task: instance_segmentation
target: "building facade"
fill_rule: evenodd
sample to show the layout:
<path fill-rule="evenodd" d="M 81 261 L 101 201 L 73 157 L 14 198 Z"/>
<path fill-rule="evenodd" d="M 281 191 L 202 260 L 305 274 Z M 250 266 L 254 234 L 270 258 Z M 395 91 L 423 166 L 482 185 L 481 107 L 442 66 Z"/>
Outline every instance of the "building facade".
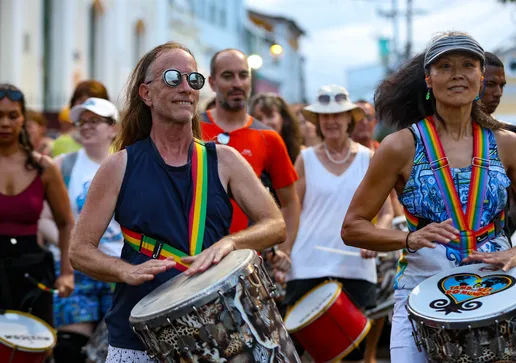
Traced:
<path fill-rule="evenodd" d="M 0 82 L 8 82 L 20 87 L 25 93 L 29 107 L 50 112 L 57 112 L 68 103 L 77 83 L 86 79 L 96 79 L 105 84 L 113 101 L 121 106 L 124 98 L 124 88 L 131 73 L 141 56 L 156 45 L 172 40 L 182 43 L 192 50 L 199 64 L 199 69 L 205 76 L 209 77 L 209 61 L 216 51 L 226 48 L 237 48 L 248 52 L 253 49 L 250 45 L 247 29 L 253 24 L 249 19 L 244 0 L 0 0 Z M 258 76 L 269 77 L 279 84 L 278 90 L 289 100 L 296 101 L 301 97 L 297 93 L 301 88 L 299 70 L 300 59 L 289 46 L 285 46 L 286 51 L 278 66 L 265 66 L 258 72 Z M 287 41 L 288 26 L 277 25 L 271 34 L 276 34 L 278 41 Z M 201 90 L 201 106 L 214 96 L 208 84 Z M 295 70 L 296 76 L 281 75 L 288 70 Z"/>

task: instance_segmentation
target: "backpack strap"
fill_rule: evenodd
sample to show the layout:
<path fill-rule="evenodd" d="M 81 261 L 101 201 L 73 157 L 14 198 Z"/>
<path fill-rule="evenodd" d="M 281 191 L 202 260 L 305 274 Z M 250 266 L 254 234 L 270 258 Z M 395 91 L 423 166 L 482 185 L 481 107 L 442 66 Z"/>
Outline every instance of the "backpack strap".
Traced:
<path fill-rule="evenodd" d="M 61 173 L 64 181 L 67 188 L 68 190 L 71 174 L 74 166 L 77 160 L 78 154 L 78 152 L 74 152 L 68 154 L 63 157 L 63 160 L 61 166 Z"/>

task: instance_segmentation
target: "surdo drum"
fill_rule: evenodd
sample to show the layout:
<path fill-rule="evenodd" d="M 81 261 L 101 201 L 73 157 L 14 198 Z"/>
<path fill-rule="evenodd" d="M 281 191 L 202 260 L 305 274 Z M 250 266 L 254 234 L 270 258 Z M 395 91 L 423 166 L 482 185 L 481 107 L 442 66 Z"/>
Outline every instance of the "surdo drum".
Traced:
<path fill-rule="evenodd" d="M 343 290 L 340 282 L 328 281 L 319 285 L 307 293 L 289 310 L 285 319 L 285 324 L 288 330 L 307 351 L 316 363 L 336 362 L 343 358 L 356 348 L 368 333 L 372 323 L 354 304 Z"/>
<path fill-rule="evenodd" d="M 414 339 L 419 350 L 425 349 L 430 362 L 451 362 L 449 363 L 516 361 L 516 278 L 516 268 L 504 273 L 500 268 L 486 264 L 474 264 L 446 270 L 424 281 L 410 293 L 407 304 L 407 308 L 412 326 Z"/>
<path fill-rule="evenodd" d="M 164 283 L 145 297 L 132 309 L 130 322 L 135 332 L 144 343 L 151 358 L 161 362 L 300 362 L 299 358 L 274 302 L 274 286 L 262 268 L 260 257 L 253 250 L 238 250 L 232 252 L 221 261 L 203 273 L 189 277 L 182 274 Z"/>
<path fill-rule="evenodd" d="M 43 363 L 48 356 L 50 351 L 54 346 L 56 342 L 56 335 L 54 330 L 46 323 L 42 320 L 30 314 L 13 310 L 5 310 L 0 315 L 0 362 L 4 363 Z"/>

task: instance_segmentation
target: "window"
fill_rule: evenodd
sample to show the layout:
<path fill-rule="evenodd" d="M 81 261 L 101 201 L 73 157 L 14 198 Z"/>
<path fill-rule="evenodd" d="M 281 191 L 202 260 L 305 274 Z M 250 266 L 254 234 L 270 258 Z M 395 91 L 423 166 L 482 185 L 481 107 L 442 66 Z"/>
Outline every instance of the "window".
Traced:
<path fill-rule="evenodd" d="M 216 24 L 216 17 L 217 15 L 216 10 L 216 6 L 214 1 L 212 1 L 209 6 L 208 15 L 209 21 L 214 24 Z"/>

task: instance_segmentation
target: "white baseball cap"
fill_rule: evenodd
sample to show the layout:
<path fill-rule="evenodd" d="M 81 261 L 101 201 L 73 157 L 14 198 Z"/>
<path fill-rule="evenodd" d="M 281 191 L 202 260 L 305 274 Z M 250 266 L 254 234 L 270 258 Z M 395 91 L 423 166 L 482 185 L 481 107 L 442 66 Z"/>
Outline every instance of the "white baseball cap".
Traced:
<path fill-rule="evenodd" d="M 73 123 L 78 122 L 80 117 L 83 112 L 87 110 L 93 112 L 99 116 L 113 119 L 116 122 L 118 122 L 119 116 L 118 110 L 114 104 L 107 100 L 99 98 L 92 97 L 87 99 L 84 103 L 74 106 L 70 111 L 70 118 Z"/>

